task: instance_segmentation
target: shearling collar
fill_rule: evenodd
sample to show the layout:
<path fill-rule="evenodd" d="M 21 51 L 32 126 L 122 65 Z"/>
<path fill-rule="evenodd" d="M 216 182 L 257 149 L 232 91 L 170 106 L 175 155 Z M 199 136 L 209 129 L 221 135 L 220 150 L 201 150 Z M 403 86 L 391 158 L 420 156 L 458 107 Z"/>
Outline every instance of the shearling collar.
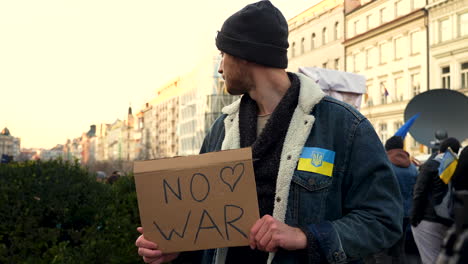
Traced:
<path fill-rule="evenodd" d="M 320 88 L 315 82 L 314 80 L 308 77 L 301 73 L 294 73 L 299 77 L 300 83 L 300 90 L 298 106 L 305 114 L 309 114 L 312 110 L 315 105 L 320 102 L 324 95 L 324 92 Z M 224 107 L 221 111 L 225 114 L 231 115 L 239 111 L 241 98 L 229 105 Z"/>

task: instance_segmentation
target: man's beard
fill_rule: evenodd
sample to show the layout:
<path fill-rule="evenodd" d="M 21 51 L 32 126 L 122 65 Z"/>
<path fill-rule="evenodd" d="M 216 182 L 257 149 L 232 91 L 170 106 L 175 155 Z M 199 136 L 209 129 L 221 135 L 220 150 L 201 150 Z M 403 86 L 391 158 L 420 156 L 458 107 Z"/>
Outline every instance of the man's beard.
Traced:
<path fill-rule="evenodd" d="M 250 77 L 247 72 L 238 71 L 235 75 L 233 79 L 228 77 L 225 81 L 225 88 L 228 93 L 232 95 L 242 95 L 248 93 L 254 86 L 251 78 L 248 77 Z"/>

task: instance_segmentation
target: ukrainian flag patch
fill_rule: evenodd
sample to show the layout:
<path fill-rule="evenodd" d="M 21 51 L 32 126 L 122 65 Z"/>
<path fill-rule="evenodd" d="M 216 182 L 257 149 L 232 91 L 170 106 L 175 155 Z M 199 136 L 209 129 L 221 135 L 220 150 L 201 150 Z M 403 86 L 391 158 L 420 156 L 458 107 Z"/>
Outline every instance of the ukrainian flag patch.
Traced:
<path fill-rule="evenodd" d="M 333 151 L 315 147 L 304 147 L 300 156 L 297 169 L 301 171 L 313 172 L 316 173 L 331 177 L 333 172 L 334 162 L 335 156 L 335 152 Z"/>

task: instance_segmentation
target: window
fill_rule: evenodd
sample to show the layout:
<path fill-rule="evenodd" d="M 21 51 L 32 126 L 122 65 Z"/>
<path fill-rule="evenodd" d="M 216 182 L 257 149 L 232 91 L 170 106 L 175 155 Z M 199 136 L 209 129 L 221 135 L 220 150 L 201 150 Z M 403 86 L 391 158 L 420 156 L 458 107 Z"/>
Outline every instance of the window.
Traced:
<path fill-rule="evenodd" d="M 394 126 L 395 132 L 402 127 L 403 123 L 402 121 L 396 121 L 394 124 Z"/>
<path fill-rule="evenodd" d="M 420 92 L 420 73 L 415 73 L 411 75 L 411 79 L 412 95 L 415 96 L 419 94 Z"/>
<path fill-rule="evenodd" d="M 311 40 L 311 49 L 314 49 L 315 47 L 315 37 L 316 37 L 315 33 L 312 33 Z"/>
<path fill-rule="evenodd" d="M 366 66 L 365 64 L 366 69 L 370 69 L 372 67 L 371 60 L 371 49 L 367 49 L 366 52 Z"/>
<path fill-rule="evenodd" d="M 444 19 L 439 21 L 439 42 L 443 42 L 449 40 L 451 36 L 450 31 L 450 23 L 449 19 Z"/>
<path fill-rule="evenodd" d="M 335 23 L 334 30 L 334 40 L 336 40 L 340 38 L 339 26 L 339 22 L 338 21 Z"/>
<path fill-rule="evenodd" d="M 366 93 L 363 95 L 364 101 L 364 103 L 368 106 L 373 106 L 372 91 L 373 91 L 372 84 L 373 83 L 370 83 L 366 85 L 367 87 Z"/>
<path fill-rule="evenodd" d="M 354 25 L 353 29 L 354 35 L 358 35 L 359 32 L 358 29 L 359 20 L 355 20 L 357 21 L 354 21 Z"/>
<path fill-rule="evenodd" d="M 417 31 L 410 34 L 410 49 L 411 55 L 415 55 L 420 54 L 425 44 L 425 39 L 422 32 L 421 31 Z"/>
<path fill-rule="evenodd" d="M 445 66 L 447 67 L 442 67 L 441 72 L 442 70 L 442 76 L 441 74 L 442 82 L 442 88 L 446 89 L 450 89 L 450 66 Z"/>
<path fill-rule="evenodd" d="M 403 101 L 404 97 L 404 93 L 405 87 L 404 78 L 400 77 L 398 77 L 394 79 L 394 86 L 395 96 L 394 98 L 396 102 L 401 101 Z"/>
<path fill-rule="evenodd" d="M 404 39 L 403 37 L 399 37 L 394 40 L 394 56 L 395 60 L 398 60 L 402 58 L 405 50 Z"/>
<path fill-rule="evenodd" d="M 400 0 L 401 1 L 396 1 L 394 5 L 394 12 L 395 18 L 402 15 L 403 11 L 402 13 L 402 1 Z"/>
<path fill-rule="evenodd" d="M 370 14 L 366 16 L 366 30 L 370 30 L 368 29 L 372 28 L 371 20 L 372 18 L 372 14 Z"/>
<path fill-rule="evenodd" d="M 322 64 L 322 68 L 326 69 L 327 67 L 327 62 L 326 62 Z"/>
<path fill-rule="evenodd" d="M 458 17 L 458 26 L 459 36 L 467 36 L 468 34 L 468 12 L 461 14 Z"/>
<path fill-rule="evenodd" d="M 328 42 L 327 33 L 327 29 L 325 26 L 322 31 L 322 45 L 324 45 Z"/>
<path fill-rule="evenodd" d="M 382 123 L 379 125 L 380 137 L 382 141 L 382 142 L 386 142 L 387 140 L 387 125 L 386 123 Z"/>
<path fill-rule="evenodd" d="M 338 58 L 337 57 L 334 61 L 334 68 L 335 70 L 339 70 L 339 63 L 340 59 Z"/>
<path fill-rule="evenodd" d="M 468 88 L 468 62 L 465 62 L 461 64 L 461 88 L 464 89 Z"/>
<path fill-rule="evenodd" d="M 379 12 L 380 16 L 380 24 L 382 24 L 388 21 L 387 18 L 387 13 L 386 8 L 381 8 Z"/>
<path fill-rule="evenodd" d="M 389 95 L 386 85 L 386 81 L 382 81 L 380 82 L 381 98 L 381 104 L 386 104 L 387 102 L 387 98 Z"/>
<path fill-rule="evenodd" d="M 291 53 L 292 55 L 290 56 L 295 57 L 295 42 L 293 42 L 292 45 L 292 49 Z"/>
<path fill-rule="evenodd" d="M 301 50 L 301 54 L 305 53 L 304 52 L 304 50 L 305 38 L 302 38 L 301 40 L 301 44 L 300 48 Z"/>
<path fill-rule="evenodd" d="M 390 58 L 390 44 L 389 42 L 385 42 L 379 45 L 379 62 L 380 64 L 384 64 L 388 62 Z"/>

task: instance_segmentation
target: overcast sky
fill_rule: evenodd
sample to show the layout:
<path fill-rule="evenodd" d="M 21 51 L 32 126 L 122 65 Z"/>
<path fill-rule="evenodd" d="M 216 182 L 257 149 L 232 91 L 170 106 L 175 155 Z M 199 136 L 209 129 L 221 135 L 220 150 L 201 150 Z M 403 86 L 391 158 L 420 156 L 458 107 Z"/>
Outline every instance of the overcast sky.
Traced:
<path fill-rule="evenodd" d="M 239 0 L 162 1 L 156 0 L 81 0 L 77 1 L 63 0 L 0 0 L 0 130 L 7 126 L 14 137 L 21 137 L 21 148 L 37 147 L 50 148 L 58 144 L 63 144 L 69 138 L 78 137 L 93 124 L 114 122 L 116 118 L 125 119 L 130 102 L 135 112 L 150 98 L 159 86 L 191 69 L 215 47 L 214 42 L 215 34 L 227 17 L 253 1 Z M 277 6 L 288 20 L 319 1 L 316 0 L 272 0 L 273 4 Z"/>

